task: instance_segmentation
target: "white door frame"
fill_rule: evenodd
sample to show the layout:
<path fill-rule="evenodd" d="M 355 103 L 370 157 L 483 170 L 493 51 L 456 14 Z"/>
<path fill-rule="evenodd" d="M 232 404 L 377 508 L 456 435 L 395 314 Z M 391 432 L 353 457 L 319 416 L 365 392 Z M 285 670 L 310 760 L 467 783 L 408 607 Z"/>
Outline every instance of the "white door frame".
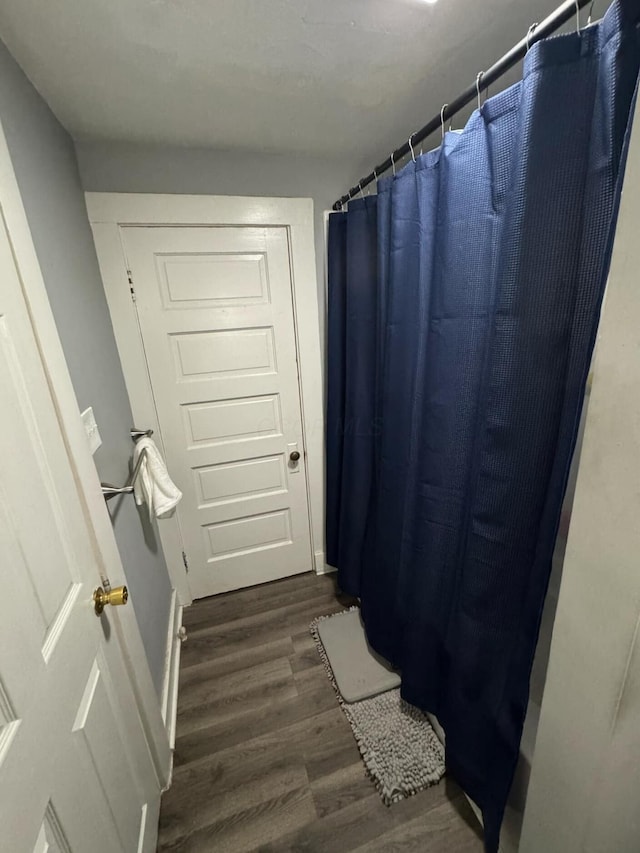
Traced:
<path fill-rule="evenodd" d="M 17 268 L 19 272 L 34 332 L 75 477 L 89 532 L 95 543 L 95 550 L 102 578 L 120 579 L 126 577 L 115 539 L 110 517 L 105 505 L 96 468 L 89 448 L 75 395 L 50 305 L 3 130 L 0 124 L 0 195 Z M 110 615 L 110 622 L 115 628 L 142 720 L 151 754 L 161 788 L 168 784 L 170 777 L 171 753 L 169 741 L 135 615 L 130 611 L 122 619 L 115 609 Z"/>
<path fill-rule="evenodd" d="M 86 201 L 102 276 L 133 415 L 140 427 L 159 429 L 137 316 L 132 300 L 126 257 L 120 231 L 121 226 L 241 226 L 284 227 L 288 230 L 296 344 L 298 357 L 310 528 L 315 571 L 320 574 L 326 571 L 324 544 L 324 437 L 323 394 L 313 216 L 313 203 L 311 199 L 111 193 L 85 193 Z M 189 604 L 191 599 L 186 576 L 182 566 L 182 544 L 177 519 L 162 520 L 158 527 L 171 578 L 181 604 Z"/>

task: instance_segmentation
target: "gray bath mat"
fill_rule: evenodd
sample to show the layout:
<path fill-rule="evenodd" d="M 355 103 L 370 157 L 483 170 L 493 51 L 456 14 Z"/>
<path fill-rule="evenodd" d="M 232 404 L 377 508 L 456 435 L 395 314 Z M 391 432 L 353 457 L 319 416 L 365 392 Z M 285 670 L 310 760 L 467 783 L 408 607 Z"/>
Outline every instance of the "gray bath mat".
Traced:
<path fill-rule="evenodd" d="M 329 618 L 321 619 L 317 625 L 318 634 L 330 663 L 333 675 L 342 698 L 350 703 L 374 696 L 400 686 L 400 676 L 384 659 L 378 656 L 368 644 L 359 608 L 352 608 Z"/>
<path fill-rule="evenodd" d="M 440 781 L 445 771 L 443 747 L 427 718 L 423 713 L 403 700 L 397 687 L 372 697 L 353 702 L 346 702 L 340 693 L 319 629 L 327 622 L 346 618 L 345 613 L 313 620 L 310 629 L 340 704 L 351 727 L 366 768 L 383 800 L 387 805 L 412 795 Z"/>

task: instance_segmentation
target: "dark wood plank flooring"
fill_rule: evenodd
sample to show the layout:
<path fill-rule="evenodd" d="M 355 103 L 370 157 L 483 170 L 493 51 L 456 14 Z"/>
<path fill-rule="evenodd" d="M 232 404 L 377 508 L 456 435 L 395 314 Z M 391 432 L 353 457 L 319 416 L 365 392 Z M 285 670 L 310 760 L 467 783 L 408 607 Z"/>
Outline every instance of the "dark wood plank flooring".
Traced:
<path fill-rule="evenodd" d="M 352 602 L 337 594 L 334 577 L 308 574 L 199 601 L 186 611 L 183 619 L 189 635 L 182 652 L 173 784 L 162 800 L 158 851 L 245 853 L 252 851 L 322 853 L 413 851 L 424 853 L 480 853 L 482 847 L 474 817 L 461 791 L 450 779 L 392 807 L 385 807 L 364 770 L 351 730 L 339 706 L 307 628 L 313 617 L 339 611 Z"/>

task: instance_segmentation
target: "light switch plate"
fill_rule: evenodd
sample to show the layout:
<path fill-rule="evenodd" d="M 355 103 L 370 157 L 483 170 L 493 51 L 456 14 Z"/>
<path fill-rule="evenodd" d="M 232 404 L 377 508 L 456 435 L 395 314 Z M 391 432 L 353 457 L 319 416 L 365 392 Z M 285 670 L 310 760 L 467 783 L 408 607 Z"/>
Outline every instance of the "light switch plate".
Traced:
<path fill-rule="evenodd" d="M 90 449 L 92 454 L 95 454 L 96 450 L 102 445 L 102 442 L 92 407 L 89 407 L 81 414 Z"/>

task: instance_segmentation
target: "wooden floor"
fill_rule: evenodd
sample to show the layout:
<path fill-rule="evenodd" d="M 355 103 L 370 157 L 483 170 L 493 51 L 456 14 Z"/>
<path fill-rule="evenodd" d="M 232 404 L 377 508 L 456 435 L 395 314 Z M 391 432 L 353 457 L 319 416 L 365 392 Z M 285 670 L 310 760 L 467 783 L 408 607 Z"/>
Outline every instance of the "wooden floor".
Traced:
<path fill-rule="evenodd" d="M 416 851 L 423 853 L 479 853 L 482 849 L 475 820 L 459 788 L 449 780 L 390 807 L 385 807 L 364 770 L 351 730 L 338 704 L 307 628 L 315 616 L 339 611 L 351 602 L 336 595 L 333 576 L 318 577 L 308 574 L 200 601 L 184 612 L 188 638 L 182 649 L 174 776 L 172 786 L 162 799 L 158 851 L 223 851 L 321 851 L 325 853 Z"/>

